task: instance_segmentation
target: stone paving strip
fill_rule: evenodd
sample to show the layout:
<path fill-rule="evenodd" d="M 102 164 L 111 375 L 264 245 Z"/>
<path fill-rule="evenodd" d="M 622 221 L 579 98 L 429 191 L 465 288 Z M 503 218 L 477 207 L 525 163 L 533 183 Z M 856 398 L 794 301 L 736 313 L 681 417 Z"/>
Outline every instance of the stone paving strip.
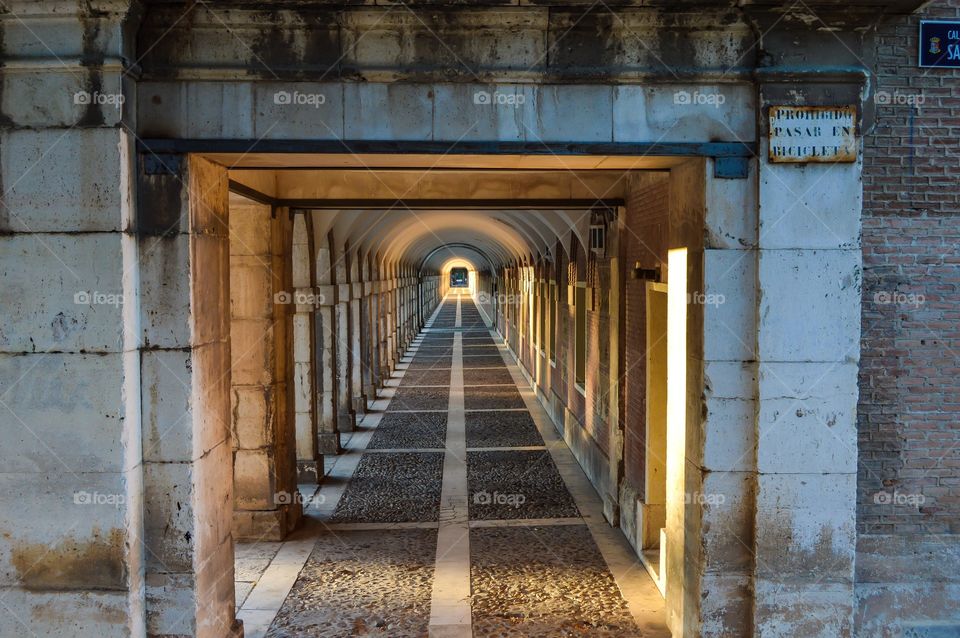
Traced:
<path fill-rule="evenodd" d="M 515 636 L 551 638 L 565 636 L 637 637 L 641 635 L 617 586 L 587 528 L 578 526 L 472 528 L 470 533 L 471 545 L 473 600 L 472 611 L 475 636 Z"/>
<path fill-rule="evenodd" d="M 585 525 L 584 520 L 580 517 L 571 517 L 567 518 L 550 518 L 528 519 L 502 519 L 480 520 L 471 520 L 469 523 L 470 528 L 505 527 L 542 527 L 546 526 Z"/>
<path fill-rule="evenodd" d="M 472 638 L 468 492 L 467 483 L 465 421 L 463 399 L 462 336 L 456 335 L 454 345 L 453 365 L 451 372 L 446 450 L 444 457 L 441 523 L 438 532 L 435 571 L 430 612 L 430 638 Z M 463 302 L 457 297 L 457 325 L 459 325 Z"/>
<path fill-rule="evenodd" d="M 517 447 L 528 446 L 543 446 L 544 442 L 534 421 L 527 410 L 521 411 L 493 411 L 487 412 L 471 411 L 466 414 L 466 437 L 468 449 L 473 448 Z"/>
<path fill-rule="evenodd" d="M 268 638 L 290 638 L 308 636 L 379 636 L 419 638 L 427 634 L 435 556 L 436 532 L 430 529 L 356 531 L 346 535 L 321 536 L 268 634 Z"/>

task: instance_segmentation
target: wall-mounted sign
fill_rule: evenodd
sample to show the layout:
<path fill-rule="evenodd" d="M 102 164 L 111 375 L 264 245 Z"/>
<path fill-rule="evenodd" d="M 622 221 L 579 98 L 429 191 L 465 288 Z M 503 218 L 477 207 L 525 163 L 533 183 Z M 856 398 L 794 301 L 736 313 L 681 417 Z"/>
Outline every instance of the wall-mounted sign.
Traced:
<path fill-rule="evenodd" d="M 857 154 L 856 123 L 856 106 L 832 107 L 784 106 L 771 106 L 769 110 L 769 160 L 775 163 L 820 163 L 855 162 Z"/>
<path fill-rule="evenodd" d="M 960 67 L 960 21 L 940 21 L 922 20 L 920 24 L 919 49 L 919 62 L 921 67 L 944 67 L 949 68 Z"/>

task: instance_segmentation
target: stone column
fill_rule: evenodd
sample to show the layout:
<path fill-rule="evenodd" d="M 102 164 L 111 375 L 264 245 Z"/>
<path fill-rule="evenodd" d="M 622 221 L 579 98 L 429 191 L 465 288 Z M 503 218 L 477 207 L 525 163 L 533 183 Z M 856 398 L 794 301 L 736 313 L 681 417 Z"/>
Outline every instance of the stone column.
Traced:
<path fill-rule="evenodd" d="M 317 369 L 316 373 L 318 414 L 317 441 L 318 451 L 322 454 L 333 455 L 341 453 L 338 416 L 339 396 L 337 365 L 337 332 L 336 317 L 338 304 L 336 302 L 336 287 L 332 285 L 319 286 L 317 298 L 319 305 L 316 311 L 316 334 L 317 344 L 316 355 Z"/>
<path fill-rule="evenodd" d="M 141 157 L 136 226 L 140 246 L 141 312 L 144 346 L 141 361 L 144 432 L 144 502 L 146 561 L 146 630 L 148 635 L 220 636 L 234 632 L 232 517 L 233 487 L 233 439 L 230 428 L 230 296 L 227 171 L 200 158 L 165 156 L 147 161 Z"/>
<path fill-rule="evenodd" d="M 365 337 L 364 316 L 363 281 L 353 281 L 350 286 L 351 291 L 350 302 L 350 325 L 351 329 L 348 347 L 346 351 L 351 360 L 350 375 L 351 406 L 354 415 L 357 419 L 366 413 L 366 398 L 363 391 L 364 383 L 364 364 L 363 357 Z"/>
<path fill-rule="evenodd" d="M 336 339 L 337 414 L 338 432 L 350 432 L 354 431 L 356 424 L 353 402 L 352 385 L 353 376 L 352 369 L 353 363 L 352 340 L 352 287 L 349 283 L 338 284 L 338 295 L 334 311 Z"/>
<path fill-rule="evenodd" d="M 292 302 L 289 251 L 290 221 L 284 208 L 274 213 L 270 207 L 237 198 L 232 205 L 230 218 L 231 338 L 231 382 L 233 398 L 234 442 L 234 538 L 257 540 L 280 540 L 299 522 L 301 507 L 296 495 L 296 443 L 289 374 L 293 370 L 291 316 L 295 308 Z"/>
<path fill-rule="evenodd" d="M 754 630 L 757 637 L 799 635 L 820 638 L 852 635 L 855 604 L 854 571 L 856 536 L 857 430 L 856 420 L 861 314 L 861 282 L 860 215 L 862 204 L 861 164 L 771 164 L 767 158 L 767 137 L 762 136 L 759 181 L 758 342 L 755 551 L 754 584 Z M 824 99 L 820 87 L 799 88 L 792 82 L 763 88 L 764 104 L 793 105 L 798 89 L 812 96 L 805 104 Z M 860 85 L 831 86 L 826 104 L 858 104 Z"/>
<path fill-rule="evenodd" d="M 293 222 L 292 261 L 292 278 L 294 314 L 292 318 L 293 328 L 293 365 L 294 421 L 296 436 L 296 448 L 298 483 L 317 483 L 323 475 L 323 458 L 317 446 L 318 439 L 317 398 L 315 394 L 315 376 L 316 344 L 314 340 L 316 334 L 315 315 L 318 295 L 313 286 L 315 261 L 312 249 L 312 227 L 305 211 L 297 211 Z"/>
<path fill-rule="evenodd" d="M 138 243 L 133 232 L 133 144 L 120 119 L 134 110 L 133 93 L 122 90 L 125 61 L 134 58 L 124 27 L 129 1 L 98 2 L 96 12 L 82 3 L 13 0 L 4 3 L 3 102 L 0 117 L 0 193 L 0 269 L 3 273 L 3 326 L 0 332 L 0 465 L 0 635 L 142 636 L 145 626 L 142 425 L 152 414 L 141 405 L 141 376 L 162 375 L 184 399 L 191 379 L 182 366 L 169 374 L 154 360 L 145 375 L 141 371 L 142 336 L 139 313 Z M 95 92 L 110 103 L 89 100 Z"/>

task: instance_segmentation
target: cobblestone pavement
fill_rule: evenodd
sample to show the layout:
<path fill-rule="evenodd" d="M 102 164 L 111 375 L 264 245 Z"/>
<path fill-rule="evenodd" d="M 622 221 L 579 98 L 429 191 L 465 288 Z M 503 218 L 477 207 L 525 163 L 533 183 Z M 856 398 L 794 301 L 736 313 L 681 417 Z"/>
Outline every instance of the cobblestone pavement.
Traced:
<path fill-rule="evenodd" d="M 420 638 L 427 635 L 437 533 L 432 530 L 408 530 L 360 531 L 344 534 L 321 536 L 267 635 L 271 638 L 292 638 L 306 636 L 371 636 Z"/>
<path fill-rule="evenodd" d="M 642 633 L 607 563 L 628 564 L 635 560 L 624 540 L 609 542 L 610 527 L 602 520 L 602 505 L 557 435 L 529 411 L 511 368 L 469 297 L 450 296 L 414 347 L 384 409 L 366 416 L 359 431 L 346 438 L 345 454 L 337 457 L 315 499 L 305 509 L 309 530 L 305 540 L 237 545 L 237 599 L 247 638 L 384 636 L 389 637 L 427 637 L 435 626 L 437 635 L 488 637 L 670 636 L 661 630 Z M 645 597 L 654 586 L 637 563 L 633 578 L 647 579 Z M 661 619 L 644 618 L 643 627 L 663 624 Z M 635 580 L 625 591 L 637 590 Z"/>

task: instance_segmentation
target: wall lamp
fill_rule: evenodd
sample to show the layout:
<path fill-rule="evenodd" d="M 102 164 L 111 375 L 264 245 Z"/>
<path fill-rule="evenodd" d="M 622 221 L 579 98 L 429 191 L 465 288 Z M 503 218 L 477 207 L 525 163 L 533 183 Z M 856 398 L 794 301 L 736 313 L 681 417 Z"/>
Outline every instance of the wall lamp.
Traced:
<path fill-rule="evenodd" d="M 636 262 L 633 269 L 632 276 L 633 279 L 638 280 L 650 281 L 658 283 L 662 283 L 662 275 L 661 266 L 659 265 L 652 269 L 642 268 L 640 262 Z"/>

